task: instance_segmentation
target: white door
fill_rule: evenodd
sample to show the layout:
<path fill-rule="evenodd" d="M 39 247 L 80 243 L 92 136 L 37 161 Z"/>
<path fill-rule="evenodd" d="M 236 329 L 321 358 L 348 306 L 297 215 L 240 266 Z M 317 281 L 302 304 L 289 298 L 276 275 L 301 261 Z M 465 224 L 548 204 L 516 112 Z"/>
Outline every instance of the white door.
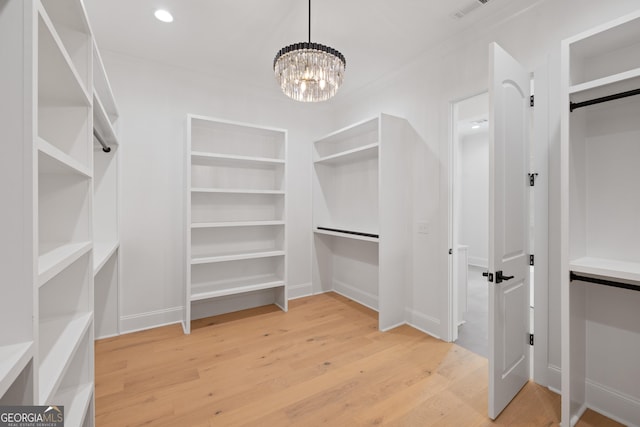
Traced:
<path fill-rule="evenodd" d="M 489 51 L 489 91 L 490 157 L 489 207 L 489 415 L 493 420 L 497 417 L 529 379 L 529 282 L 528 231 L 529 221 L 528 200 L 529 196 L 528 175 L 529 96 L 530 78 L 524 68 L 497 44 L 491 43 Z"/>

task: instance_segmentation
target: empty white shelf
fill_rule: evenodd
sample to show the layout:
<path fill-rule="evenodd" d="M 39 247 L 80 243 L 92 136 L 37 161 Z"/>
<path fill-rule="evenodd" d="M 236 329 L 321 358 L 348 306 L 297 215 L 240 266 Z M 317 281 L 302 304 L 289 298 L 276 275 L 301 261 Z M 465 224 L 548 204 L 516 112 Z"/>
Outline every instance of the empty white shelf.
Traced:
<path fill-rule="evenodd" d="M 117 251 L 119 247 L 119 242 L 116 241 L 112 242 L 95 242 L 94 251 L 94 275 L 98 273 L 106 263 L 113 255 Z"/>
<path fill-rule="evenodd" d="M 212 164 L 229 165 L 242 165 L 267 166 L 284 165 L 286 160 L 281 159 L 260 157 L 256 157 L 233 155 L 222 154 L 193 151 L 191 154 L 192 160 L 204 161 L 209 162 Z"/>
<path fill-rule="evenodd" d="M 640 286 L 640 263 L 621 261 L 616 260 L 590 257 L 584 257 L 570 261 L 569 269 L 573 272 L 600 276 L 615 279 L 629 280 L 639 282 L 637 286 Z"/>
<path fill-rule="evenodd" d="M 108 114 L 97 93 L 94 90 L 93 101 L 94 109 L 93 107 L 94 126 L 105 142 L 109 145 L 118 145 L 119 141 L 115 130 L 109 118 Z"/>
<path fill-rule="evenodd" d="M 280 287 L 285 285 L 283 281 L 274 276 L 248 279 L 244 281 L 240 280 L 229 283 L 224 286 L 220 284 L 202 285 L 192 285 L 191 301 L 195 301 L 224 296 Z"/>
<path fill-rule="evenodd" d="M 90 169 L 78 161 L 43 139 L 39 137 L 37 139 L 37 147 L 39 152 L 44 155 L 39 156 L 39 170 L 43 173 L 58 174 L 73 173 L 88 177 L 92 176 Z"/>
<path fill-rule="evenodd" d="M 281 250 L 270 250 L 268 251 L 242 252 L 238 252 L 221 255 L 206 257 L 193 257 L 191 263 L 192 265 L 213 263 L 231 261 L 254 259 L 273 257 L 284 256 L 285 252 Z"/>
<path fill-rule="evenodd" d="M 367 145 L 348 150 L 320 158 L 315 161 L 316 164 L 324 164 L 335 165 L 372 159 L 376 158 L 378 155 L 378 150 L 379 144 L 377 143 Z"/>
<path fill-rule="evenodd" d="M 345 238 L 349 239 L 365 241 L 369 242 L 378 243 L 380 238 L 351 234 L 347 233 L 335 232 L 334 231 L 314 229 L 314 233 Z"/>
<path fill-rule="evenodd" d="M 64 406 L 65 410 L 65 426 L 74 427 L 81 427 L 84 423 L 93 394 L 93 383 L 85 384 L 78 387 L 73 387 L 62 390 L 55 394 L 55 399 L 50 403 L 55 403 Z"/>
<path fill-rule="evenodd" d="M 47 349 L 46 354 L 41 354 L 39 370 L 40 385 L 39 390 L 39 402 L 49 401 L 54 391 L 57 388 L 81 342 L 83 337 L 91 325 L 92 313 L 81 313 L 68 316 L 61 316 L 49 319 L 41 319 L 39 334 L 41 343 L 41 349 Z"/>
<path fill-rule="evenodd" d="M 15 380 L 32 358 L 33 356 L 33 341 L 10 345 L 0 346 L 0 397 L 2 397 L 11 386 Z"/>
<path fill-rule="evenodd" d="M 284 225 L 286 222 L 279 220 L 275 220 L 273 221 L 247 221 L 225 222 L 196 223 L 192 223 L 190 228 L 194 229 L 217 228 L 234 227 L 244 227 L 261 226 L 265 226 Z"/>
<path fill-rule="evenodd" d="M 265 190 L 243 189 L 238 189 L 216 188 L 192 188 L 191 191 L 193 193 L 212 193 L 235 194 L 253 194 L 276 195 L 283 195 L 286 193 L 281 190 Z"/>
<path fill-rule="evenodd" d="M 39 74 L 39 89 L 41 101 L 44 105 L 51 103 L 59 105 L 85 105 L 90 108 L 92 102 L 75 66 L 70 58 L 49 17 L 44 8 L 40 5 L 38 9 L 41 22 L 39 36 L 39 67 L 48 72 Z"/>
<path fill-rule="evenodd" d="M 601 87 L 613 85 L 640 77 L 640 68 L 634 69 L 612 75 L 590 81 L 574 85 L 569 88 L 569 93 L 573 94 L 590 90 Z"/>
<path fill-rule="evenodd" d="M 92 243 L 89 241 L 78 242 L 70 243 L 50 248 L 44 248 L 38 260 L 38 285 L 42 286 L 55 276 L 88 252 L 92 247 Z"/>

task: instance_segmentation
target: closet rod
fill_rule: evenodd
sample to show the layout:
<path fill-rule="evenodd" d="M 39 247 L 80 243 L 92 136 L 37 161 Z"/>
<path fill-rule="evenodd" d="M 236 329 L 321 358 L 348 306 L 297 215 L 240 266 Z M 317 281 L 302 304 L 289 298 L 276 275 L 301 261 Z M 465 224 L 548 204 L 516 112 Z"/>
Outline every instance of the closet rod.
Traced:
<path fill-rule="evenodd" d="M 377 238 L 380 236 L 377 234 L 373 234 L 369 233 L 359 232 L 347 230 L 338 229 L 322 227 L 317 227 L 318 230 L 322 230 L 336 232 L 355 235 L 367 237 Z"/>
<path fill-rule="evenodd" d="M 570 112 L 572 112 L 576 109 L 605 102 L 632 96 L 640 94 L 640 89 L 636 89 L 628 91 L 593 99 L 576 103 L 570 102 Z"/>
<path fill-rule="evenodd" d="M 96 139 L 103 148 L 103 151 L 107 153 L 108 153 L 112 150 L 111 149 L 105 142 L 102 137 L 94 127 L 93 132 L 93 134 Z"/>
<path fill-rule="evenodd" d="M 570 281 L 576 280 L 598 284 L 603 285 L 619 288 L 632 290 L 636 291 L 640 291 L 640 286 L 633 285 L 628 283 L 626 283 L 610 280 L 598 278 L 579 275 L 571 271 L 570 274 Z"/>

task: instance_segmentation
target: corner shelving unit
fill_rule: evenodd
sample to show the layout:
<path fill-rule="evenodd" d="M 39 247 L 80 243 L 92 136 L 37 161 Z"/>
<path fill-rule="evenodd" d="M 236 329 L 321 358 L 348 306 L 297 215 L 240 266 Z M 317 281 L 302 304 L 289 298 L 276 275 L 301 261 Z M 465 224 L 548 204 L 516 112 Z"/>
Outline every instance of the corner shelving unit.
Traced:
<path fill-rule="evenodd" d="M 637 185 L 637 166 L 640 155 L 640 11 L 566 40 L 562 43 L 563 110 L 562 115 L 562 302 L 562 425 L 574 426 L 585 410 L 590 408 L 627 425 L 637 425 L 640 421 L 640 391 L 637 380 L 637 357 L 640 353 L 640 248 L 640 228 L 638 218 L 640 207 Z"/>
<path fill-rule="evenodd" d="M 119 234 L 119 151 L 120 143 L 117 130 L 118 110 L 98 47 L 93 41 L 93 70 L 94 76 L 93 107 L 93 120 L 94 136 L 93 140 L 94 172 L 93 201 L 94 265 L 95 334 L 97 339 L 118 335 L 120 331 L 119 322 L 120 245 Z"/>
<path fill-rule="evenodd" d="M 192 303 L 206 304 L 219 297 L 243 297 L 259 291 L 268 293 L 268 300 L 287 311 L 285 214 L 286 180 L 286 131 L 220 120 L 190 114 L 187 119 L 186 172 L 186 276 L 184 331 L 189 334 L 192 317 Z"/>
<path fill-rule="evenodd" d="M 11 188 L 3 188 L 3 198 L 11 208 L 6 210 L 1 230 L 3 237 L 0 252 L 3 260 L 1 281 L 9 285 L 0 296 L 0 318 L 3 329 L 0 337 L 0 405 L 65 405 L 67 426 L 92 426 L 94 417 L 93 402 L 94 377 L 93 358 L 93 248 L 92 211 L 93 157 L 91 147 L 92 117 L 92 37 L 82 0 L 27 0 L 19 2 L 9 2 L 0 9 L 0 59 L 3 65 L 3 78 L 0 82 L 2 112 L 1 127 L 8 138 L 0 164 L 3 181 L 11 184 Z"/>
<path fill-rule="evenodd" d="M 314 293 L 335 291 L 379 312 L 379 329 L 388 330 L 405 322 L 406 299 L 405 291 L 411 264 L 413 208 L 411 200 L 411 177 L 413 148 L 418 139 L 406 120 L 381 113 L 378 117 L 369 119 L 330 134 L 314 142 L 313 213 L 314 252 L 312 281 Z"/>

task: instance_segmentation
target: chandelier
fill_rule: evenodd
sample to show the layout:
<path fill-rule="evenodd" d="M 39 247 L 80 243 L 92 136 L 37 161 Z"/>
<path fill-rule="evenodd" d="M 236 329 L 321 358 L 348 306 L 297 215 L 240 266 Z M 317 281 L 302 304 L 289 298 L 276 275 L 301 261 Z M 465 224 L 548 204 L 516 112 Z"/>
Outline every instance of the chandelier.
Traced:
<path fill-rule="evenodd" d="M 297 101 L 306 102 L 315 102 L 328 100 L 336 94 L 343 81 L 346 64 L 345 57 L 338 51 L 330 47 L 320 44 L 311 42 L 311 0 L 309 0 L 309 19 L 308 42 L 296 43 L 283 48 L 276 54 L 273 65 L 274 73 L 284 94 Z"/>

